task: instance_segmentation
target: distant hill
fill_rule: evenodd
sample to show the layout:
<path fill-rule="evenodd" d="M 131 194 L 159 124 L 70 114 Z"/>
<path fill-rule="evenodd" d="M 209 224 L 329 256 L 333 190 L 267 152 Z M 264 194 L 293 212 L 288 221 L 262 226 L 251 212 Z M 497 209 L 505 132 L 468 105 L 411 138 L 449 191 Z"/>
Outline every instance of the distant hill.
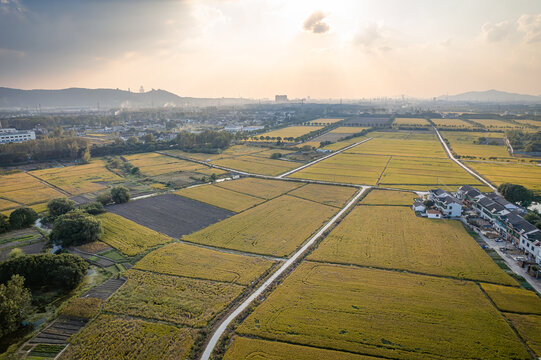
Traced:
<path fill-rule="evenodd" d="M 21 109 L 38 109 L 52 109 L 67 108 L 76 109 L 80 108 L 95 109 L 99 106 L 100 109 L 121 108 L 144 108 L 189 105 L 204 105 L 230 103 L 245 103 L 250 101 L 243 99 L 213 99 L 181 97 L 165 90 L 154 90 L 142 93 L 137 93 L 115 89 L 98 89 L 72 88 L 57 90 L 24 90 L 0 87 L 0 108 Z"/>
<path fill-rule="evenodd" d="M 439 100 L 457 102 L 473 102 L 496 103 L 541 103 L 541 96 L 527 95 L 494 90 L 489 90 L 487 91 L 475 91 L 467 92 L 455 95 L 446 96 L 444 95 L 437 98 Z"/>

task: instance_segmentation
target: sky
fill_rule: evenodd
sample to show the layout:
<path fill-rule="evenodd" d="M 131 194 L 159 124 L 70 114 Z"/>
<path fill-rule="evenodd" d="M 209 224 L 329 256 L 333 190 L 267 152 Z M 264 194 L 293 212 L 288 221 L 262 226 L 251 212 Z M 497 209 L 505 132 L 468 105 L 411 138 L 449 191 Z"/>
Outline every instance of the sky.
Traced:
<path fill-rule="evenodd" d="M 72 87 L 138 89 L 164 89 L 181 96 L 218 97 L 273 98 L 275 94 L 286 94 L 291 98 L 338 98 L 351 99 L 401 95 L 428 98 L 439 95 L 491 89 L 537 95 L 541 95 L 541 0 L 461 0 L 445 1 L 423 0 L 168 0 L 68 0 L 0 0 L 0 86 L 27 89 L 55 89 Z"/>

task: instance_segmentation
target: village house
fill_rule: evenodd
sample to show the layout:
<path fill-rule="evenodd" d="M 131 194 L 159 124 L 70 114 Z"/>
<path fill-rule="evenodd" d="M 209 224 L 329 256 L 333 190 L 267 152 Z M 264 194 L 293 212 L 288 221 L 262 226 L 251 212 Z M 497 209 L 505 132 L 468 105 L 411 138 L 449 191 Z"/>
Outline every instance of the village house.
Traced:
<path fill-rule="evenodd" d="M 441 189 L 434 189 L 429 191 L 428 198 L 434 202 L 434 207 L 442 213 L 444 217 L 456 218 L 461 216 L 462 212 L 462 205 L 459 200 L 452 196 L 448 193 Z"/>

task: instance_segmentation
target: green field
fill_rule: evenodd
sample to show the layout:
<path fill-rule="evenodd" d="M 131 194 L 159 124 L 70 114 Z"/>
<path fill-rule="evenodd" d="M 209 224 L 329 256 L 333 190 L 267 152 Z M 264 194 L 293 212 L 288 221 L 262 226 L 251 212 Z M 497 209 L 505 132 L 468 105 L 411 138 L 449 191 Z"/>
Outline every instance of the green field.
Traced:
<path fill-rule="evenodd" d="M 265 199 L 271 199 L 295 189 L 303 185 L 303 183 L 288 181 L 274 180 L 270 180 L 248 177 L 250 178 L 242 178 L 238 180 L 217 183 L 216 186 L 238 192 Z"/>
<path fill-rule="evenodd" d="M 497 311 L 475 283 L 441 278 L 389 271 L 304 262 L 251 313 L 237 330 L 239 334 L 292 343 L 397 359 L 530 359 L 529 355 L 502 315 Z"/>
<path fill-rule="evenodd" d="M 112 213 L 106 213 L 98 216 L 103 228 L 103 234 L 100 240 L 127 255 L 132 256 L 158 245 L 173 241 L 173 239 L 167 236 L 145 227 L 123 217 Z"/>
<path fill-rule="evenodd" d="M 410 208 L 394 206 L 358 206 L 323 240 L 317 249 L 310 255 L 309 259 L 346 264 L 354 264 L 379 268 L 407 270 L 422 273 L 498 283 L 510 285 L 518 285 L 513 279 L 499 268 L 466 231 L 459 221 L 419 218 Z"/>
<path fill-rule="evenodd" d="M 273 262 L 257 257 L 238 255 L 204 248 L 192 245 L 177 243 L 172 243 L 150 253 L 138 262 L 134 268 L 144 270 L 162 273 L 164 274 L 229 282 L 244 285 L 248 285 L 268 270 L 273 264 Z"/>
<path fill-rule="evenodd" d="M 104 310 L 113 313 L 147 318 L 196 327 L 203 327 L 232 301 L 242 293 L 244 287 L 236 284 L 186 278 L 152 273 L 135 270 L 129 270 L 124 274 L 128 280 L 121 288 L 114 293 L 104 305 Z"/>
<path fill-rule="evenodd" d="M 242 251 L 279 256 L 287 256 L 300 246 L 306 239 L 337 211 L 336 208 L 291 196 L 284 195 L 222 221 L 199 231 L 183 237 L 186 241 Z"/>
<path fill-rule="evenodd" d="M 541 300 L 535 292 L 516 288 L 501 286 L 490 284 L 482 284 L 481 286 L 499 309 L 506 312 L 510 312 L 528 314 L 534 314 L 541 315 Z"/>
<path fill-rule="evenodd" d="M 240 212 L 261 203 L 266 200 L 263 199 L 233 191 L 213 185 L 203 185 L 201 186 L 192 187 L 179 190 L 175 194 L 183 196 L 215 206 L 236 212 Z"/>
<path fill-rule="evenodd" d="M 321 203 L 321 204 L 338 207 L 342 207 L 355 193 L 358 189 L 351 187 L 343 187 L 328 185 L 308 184 L 292 191 L 288 195 L 294 196 Z"/>
<path fill-rule="evenodd" d="M 541 166 L 530 164 L 503 163 L 499 164 L 484 162 L 465 161 L 464 164 L 476 171 L 496 186 L 507 182 L 524 186 L 533 191 L 538 195 L 541 194 Z"/>

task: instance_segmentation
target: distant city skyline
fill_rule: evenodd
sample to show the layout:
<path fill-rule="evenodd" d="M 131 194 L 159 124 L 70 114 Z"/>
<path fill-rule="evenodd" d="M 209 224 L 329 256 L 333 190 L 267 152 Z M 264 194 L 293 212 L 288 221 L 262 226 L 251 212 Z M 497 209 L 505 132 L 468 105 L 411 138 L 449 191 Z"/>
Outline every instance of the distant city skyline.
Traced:
<path fill-rule="evenodd" d="M 0 0 L 0 86 L 27 89 L 57 89 L 70 87 L 138 89 L 165 89 L 181 96 L 266 98 L 273 99 L 276 94 L 287 94 L 289 98 L 340 99 L 405 95 L 424 98 L 448 94 L 494 89 L 541 96 L 541 2 L 536 0 L 494 1 L 489 0 L 440 2 L 426 0 L 350 1 L 217 1 L 74 1 Z"/>

